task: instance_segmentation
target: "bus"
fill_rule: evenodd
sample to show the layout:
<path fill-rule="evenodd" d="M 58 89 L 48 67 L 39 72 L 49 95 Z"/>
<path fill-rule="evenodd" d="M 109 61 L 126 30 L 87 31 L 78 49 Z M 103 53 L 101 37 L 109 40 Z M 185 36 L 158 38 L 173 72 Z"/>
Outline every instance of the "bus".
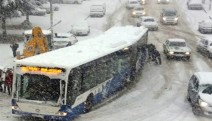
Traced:
<path fill-rule="evenodd" d="M 118 26 L 110 29 L 103 33 L 103 34 L 91 39 L 80 41 L 72 46 L 67 47 L 45 53 L 20 60 L 15 60 L 14 72 L 12 96 L 12 114 L 30 117 L 39 117 L 45 120 L 54 120 L 69 121 L 80 114 L 89 112 L 95 104 L 101 103 L 105 99 L 116 93 L 125 86 L 133 81 L 133 77 L 138 71 L 140 69 L 138 65 L 142 59 L 139 55 L 143 52 L 139 49 L 147 43 L 148 35 L 148 29 L 142 26 L 140 27 L 128 26 L 118 27 Z"/>

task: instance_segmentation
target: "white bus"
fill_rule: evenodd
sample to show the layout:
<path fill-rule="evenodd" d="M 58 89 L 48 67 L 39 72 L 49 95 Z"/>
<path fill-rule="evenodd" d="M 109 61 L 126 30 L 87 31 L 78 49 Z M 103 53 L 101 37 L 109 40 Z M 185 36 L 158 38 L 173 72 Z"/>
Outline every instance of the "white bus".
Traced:
<path fill-rule="evenodd" d="M 106 98 L 117 92 L 122 87 L 130 81 L 139 68 L 138 65 L 142 59 L 140 56 L 141 52 L 139 48 L 146 44 L 148 37 L 148 30 L 144 27 L 140 27 L 126 26 L 124 27 L 114 27 L 110 29 L 103 34 L 97 37 L 79 42 L 71 46 L 38 55 L 20 60 L 17 60 L 14 69 L 13 89 L 12 98 L 12 113 L 17 115 L 39 117 L 48 120 L 56 120 L 67 121 L 72 119 L 82 113 L 89 112 L 95 104 L 102 102 Z"/>

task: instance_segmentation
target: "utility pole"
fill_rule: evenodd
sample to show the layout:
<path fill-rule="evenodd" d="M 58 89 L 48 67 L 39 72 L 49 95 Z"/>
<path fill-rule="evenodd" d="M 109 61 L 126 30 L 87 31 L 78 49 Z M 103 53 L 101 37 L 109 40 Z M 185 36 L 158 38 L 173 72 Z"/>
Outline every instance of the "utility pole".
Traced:
<path fill-rule="evenodd" d="M 53 35 L 53 11 L 52 4 L 52 0 L 50 0 L 50 22 L 51 30 L 50 28 L 51 32 L 51 42 L 49 43 L 50 45 L 50 49 L 52 49 L 52 45 Z"/>

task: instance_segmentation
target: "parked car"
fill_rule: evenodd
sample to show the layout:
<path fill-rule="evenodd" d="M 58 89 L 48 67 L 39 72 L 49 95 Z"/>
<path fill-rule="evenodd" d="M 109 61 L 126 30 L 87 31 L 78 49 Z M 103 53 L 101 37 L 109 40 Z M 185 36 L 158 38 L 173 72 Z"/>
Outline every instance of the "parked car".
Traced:
<path fill-rule="evenodd" d="M 169 3 L 171 1 L 169 0 L 157 0 L 157 2 L 158 4 L 163 3 Z"/>
<path fill-rule="evenodd" d="M 57 49 L 69 46 L 74 44 L 79 41 L 77 39 L 73 34 L 69 33 L 55 33 L 53 39 L 52 43 L 53 47 L 53 49 Z"/>
<path fill-rule="evenodd" d="M 199 25 L 198 28 L 199 32 L 203 34 L 208 33 L 212 33 L 212 20 L 204 20 L 200 22 L 199 21 Z"/>
<path fill-rule="evenodd" d="M 90 17 L 98 16 L 99 17 L 103 17 L 105 15 L 106 11 L 106 4 L 104 3 L 96 3 L 92 5 L 91 4 L 90 11 Z"/>
<path fill-rule="evenodd" d="M 170 39 L 166 40 L 166 41 L 163 45 L 163 49 L 164 53 L 167 57 L 167 59 L 170 59 L 175 57 L 184 58 L 188 60 L 190 59 L 191 54 L 191 50 L 187 45 L 185 40 L 183 39 L 174 38 Z"/>
<path fill-rule="evenodd" d="M 202 10 L 203 8 L 202 4 L 202 0 L 188 0 L 187 2 L 187 6 L 189 10 Z"/>
<path fill-rule="evenodd" d="M 191 77 L 189 81 L 187 93 L 187 99 L 191 105 L 192 107 L 192 111 L 194 115 L 199 115 L 197 116 L 204 115 L 211 116 L 212 114 L 212 95 L 212 72 L 195 72 Z"/>
<path fill-rule="evenodd" d="M 200 39 L 197 43 L 197 51 L 202 53 L 203 54 L 207 55 L 209 58 L 212 58 L 212 39 L 207 38 L 204 38 Z"/>
<path fill-rule="evenodd" d="M 45 2 L 41 3 L 40 1 L 34 1 L 34 5 L 35 3 L 39 8 L 44 9 L 45 9 L 47 13 L 50 13 L 50 3 L 49 2 Z M 52 10 L 54 11 L 58 11 L 59 10 L 59 6 L 55 4 L 52 4 Z"/>
<path fill-rule="evenodd" d="M 137 26 L 139 27 L 140 26 L 146 26 L 144 27 L 148 28 L 148 30 L 158 30 L 158 23 L 156 19 L 154 17 L 150 16 L 142 16 L 144 17 L 140 17 L 137 22 Z"/>
<path fill-rule="evenodd" d="M 164 8 L 166 9 L 162 9 L 160 17 L 160 20 L 162 24 L 173 24 L 177 25 L 178 23 L 178 15 L 177 10 L 170 8 Z"/>
<path fill-rule="evenodd" d="M 140 5 L 140 2 L 137 0 L 128 0 L 126 6 L 127 9 L 133 9 L 135 7 Z"/>
<path fill-rule="evenodd" d="M 134 7 L 132 11 L 132 17 L 140 17 L 146 15 L 146 12 L 144 7 L 139 5 L 139 6 Z"/>
<path fill-rule="evenodd" d="M 68 4 L 82 4 L 83 0 L 61 0 L 60 4 L 61 3 Z"/>
<path fill-rule="evenodd" d="M 90 32 L 90 27 L 87 22 L 83 21 L 82 21 L 80 22 L 79 22 L 75 24 L 72 25 L 71 33 L 77 36 L 88 35 Z"/>
<path fill-rule="evenodd" d="M 142 6 L 143 5 L 146 4 L 146 0 L 138 0 Z"/>

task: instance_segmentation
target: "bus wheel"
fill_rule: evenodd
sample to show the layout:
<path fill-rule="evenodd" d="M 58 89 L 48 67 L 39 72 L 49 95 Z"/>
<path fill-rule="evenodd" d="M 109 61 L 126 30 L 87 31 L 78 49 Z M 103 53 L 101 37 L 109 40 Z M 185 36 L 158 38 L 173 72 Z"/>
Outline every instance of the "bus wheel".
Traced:
<path fill-rule="evenodd" d="M 83 112 L 86 113 L 87 113 L 92 109 L 93 105 L 93 96 L 91 94 L 90 97 L 89 95 L 87 99 L 84 103 L 84 107 Z"/>

